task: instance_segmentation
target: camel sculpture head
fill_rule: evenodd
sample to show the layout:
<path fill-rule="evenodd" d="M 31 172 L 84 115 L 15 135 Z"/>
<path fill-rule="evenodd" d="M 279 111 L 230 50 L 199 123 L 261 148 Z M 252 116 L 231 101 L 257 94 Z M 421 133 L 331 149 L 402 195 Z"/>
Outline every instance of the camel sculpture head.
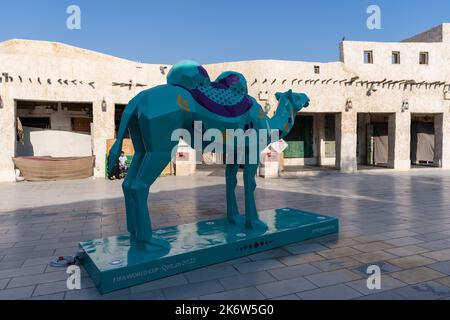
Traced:
<path fill-rule="evenodd" d="M 306 94 L 302 93 L 296 93 L 291 90 L 288 91 L 284 93 L 278 92 L 275 95 L 276 99 L 281 103 L 282 98 L 283 99 L 288 100 L 285 102 L 290 102 L 294 108 L 294 111 L 298 112 L 303 108 L 305 108 L 309 106 L 309 102 L 310 100 Z M 283 105 L 279 105 L 279 107 L 281 106 Z"/>
<path fill-rule="evenodd" d="M 288 135 L 292 128 L 293 128 L 295 119 L 297 114 L 300 110 L 309 106 L 310 99 L 305 94 L 301 93 L 295 93 L 291 90 L 283 93 L 277 92 L 275 95 L 279 103 L 274 117 L 271 119 L 275 126 L 275 127 L 279 129 L 280 138 L 283 138 Z"/>

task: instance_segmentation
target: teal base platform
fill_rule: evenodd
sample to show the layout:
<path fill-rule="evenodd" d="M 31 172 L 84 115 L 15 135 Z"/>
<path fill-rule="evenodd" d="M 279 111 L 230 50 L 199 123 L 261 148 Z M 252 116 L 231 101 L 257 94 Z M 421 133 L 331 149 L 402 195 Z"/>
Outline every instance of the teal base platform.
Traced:
<path fill-rule="evenodd" d="M 245 230 L 243 221 L 235 225 L 229 224 L 226 219 L 219 219 L 158 229 L 154 231 L 155 237 L 164 239 L 170 243 L 170 248 L 148 251 L 142 245 L 126 235 L 88 241 L 80 243 L 80 248 L 83 252 L 82 263 L 97 287 L 102 294 L 198 268 L 218 263 L 293 243 L 311 239 L 339 232 L 339 224 L 338 219 L 293 209 L 286 208 L 259 212 L 261 220 L 267 224 L 267 230 Z"/>

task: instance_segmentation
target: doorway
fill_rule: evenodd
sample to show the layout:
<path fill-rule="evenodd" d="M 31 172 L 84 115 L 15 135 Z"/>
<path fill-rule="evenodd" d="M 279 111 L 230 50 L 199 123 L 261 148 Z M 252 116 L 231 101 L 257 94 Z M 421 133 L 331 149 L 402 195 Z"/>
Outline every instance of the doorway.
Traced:
<path fill-rule="evenodd" d="M 435 144 L 436 140 L 435 129 L 435 123 L 434 115 L 412 115 L 411 120 L 411 163 L 416 166 L 435 166 Z"/>
<path fill-rule="evenodd" d="M 373 168 L 387 168 L 389 161 L 389 114 L 379 114 L 359 113 L 357 121 L 357 156 L 360 169 L 367 166 Z"/>
<path fill-rule="evenodd" d="M 287 142 L 288 146 L 284 152 L 284 158 L 299 158 L 303 159 L 308 158 L 314 158 L 314 117 L 309 115 L 308 116 L 298 115 L 296 118 L 294 126 L 289 134 L 283 139 Z"/>

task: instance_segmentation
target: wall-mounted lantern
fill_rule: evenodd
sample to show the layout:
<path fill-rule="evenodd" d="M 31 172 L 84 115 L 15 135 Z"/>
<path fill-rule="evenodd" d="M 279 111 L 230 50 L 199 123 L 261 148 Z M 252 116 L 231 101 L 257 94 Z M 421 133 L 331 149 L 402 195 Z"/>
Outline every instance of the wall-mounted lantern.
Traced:
<path fill-rule="evenodd" d="M 107 110 L 107 104 L 104 98 L 101 104 L 102 110 L 104 112 L 108 111 Z"/>
<path fill-rule="evenodd" d="M 448 89 L 444 89 L 444 100 L 450 100 L 450 86 Z"/>
<path fill-rule="evenodd" d="M 405 112 L 405 111 L 409 110 L 409 103 L 407 99 L 405 99 L 402 104 L 401 112 Z"/>
<path fill-rule="evenodd" d="M 353 109 L 353 104 L 351 99 L 349 99 L 351 98 L 347 99 L 345 106 L 345 111 L 348 112 Z"/>

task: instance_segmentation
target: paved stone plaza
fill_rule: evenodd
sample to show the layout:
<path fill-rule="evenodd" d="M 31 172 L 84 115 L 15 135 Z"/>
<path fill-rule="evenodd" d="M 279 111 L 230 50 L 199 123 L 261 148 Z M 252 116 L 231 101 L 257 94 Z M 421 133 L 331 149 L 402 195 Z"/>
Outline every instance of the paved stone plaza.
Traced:
<path fill-rule="evenodd" d="M 48 263 L 54 256 L 75 254 L 79 241 L 115 235 L 126 231 L 124 211 L 120 182 L 93 179 L 77 181 L 0 184 L 0 299 L 284 299 L 444 299 L 450 296 L 450 172 L 437 169 L 416 169 L 406 173 L 379 172 L 351 175 L 332 173 L 311 177 L 300 177 L 258 181 L 259 187 L 256 193 L 260 210 L 286 206 L 324 214 L 340 218 L 341 231 L 339 235 L 293 245 L 159 280 L 100 296 L 83 269 L 82 290 L 67 291 L 65 269 L 51 268 Z M 165 177 L 157 180 L 150 197 L 154 227 L 166 226 L 225 216 L 225 206 L 223 173 L 219 170 L 211 173 L 202 172 L 193 177 Z M 379 265 L 382 271 L 381 290 L 368 290 L 366 284 L 366 268 L 373 263 Z M 240 183 L 238 200 L 243 205 L 243 189 Z"/>

